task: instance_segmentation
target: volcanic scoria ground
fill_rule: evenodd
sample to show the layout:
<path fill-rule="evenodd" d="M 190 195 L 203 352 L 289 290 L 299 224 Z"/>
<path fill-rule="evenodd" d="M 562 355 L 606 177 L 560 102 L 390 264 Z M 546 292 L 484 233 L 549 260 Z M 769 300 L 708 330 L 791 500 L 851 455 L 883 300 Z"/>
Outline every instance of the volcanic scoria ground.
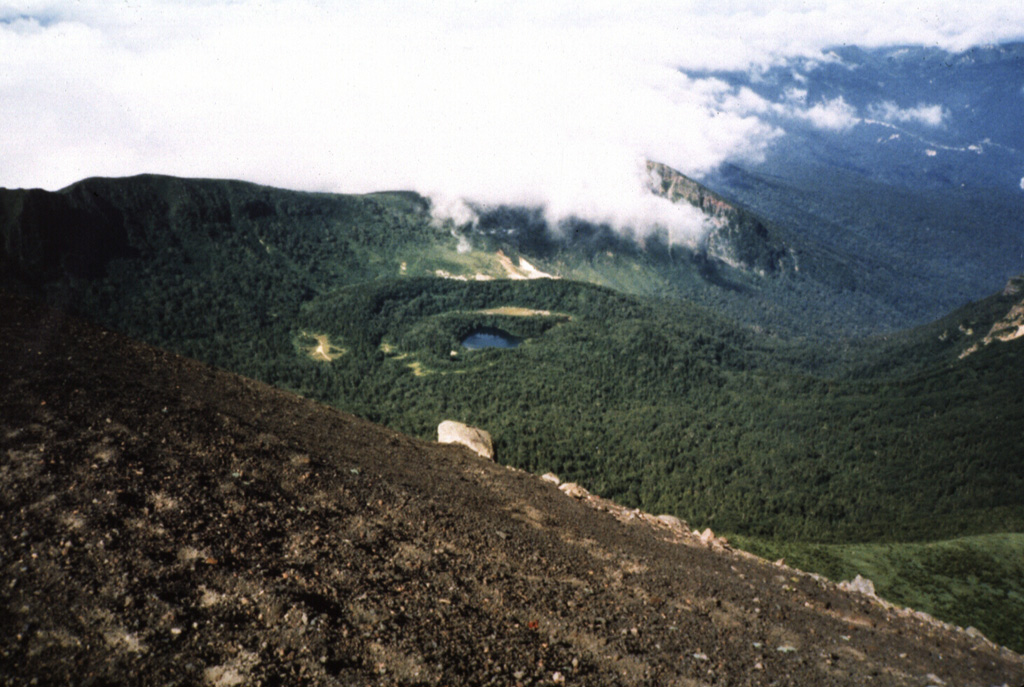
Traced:
<path fill-rule="evenodd" d="M 477 457 L 466 450 L 407 437 L 291 394 L 138 343 L 26 301 L 0 296 L 0 684 L 135 685 L 573 685 L 1022 685 L 1024 661 L 1009 650 L 837 587 L 830 582 L 701 540 L 668 518 L 665 522 L 593 497 L 573 498 L 545 480 Z"/>

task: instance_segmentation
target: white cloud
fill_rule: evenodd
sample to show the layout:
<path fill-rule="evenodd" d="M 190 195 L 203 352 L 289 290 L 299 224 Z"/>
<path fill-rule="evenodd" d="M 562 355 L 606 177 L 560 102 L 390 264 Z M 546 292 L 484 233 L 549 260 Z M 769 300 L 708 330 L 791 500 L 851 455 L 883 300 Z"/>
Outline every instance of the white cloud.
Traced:
<path fill-rule="evenodd" d="M 739 115 L 755 115 L 762 116 L 773 115 L 784 120 L 800 120 L 820 129 L 841 131 L 860 123 L 856 108 L 849 104 L 841 97 L 823 100 L 809 107 L 807 105 L 807 90 L 788 88 L 783 95 L 783 102 L 772 102 L 755 93 L 751 89 L 744 87 L 732 89 L 722 82 L 718 82 L 722 87 L 715 92 L 715 102 L 722 111 L 727 111 Z M 776 130 L 773 134 L 778 135 L 782 132 Z"/>
<path fill-rule="evenodd" d="M 824 101 L 804 110 L 795 112 L 796 116 L 805 119 L 817 128 L 832 130 L 845 130 L 855 125 L 860 121 L 856 113 L 856 108 L 850 105 L 841 97 Z"/>
<path fill-rule="evenodd" d="M 890 123 L 903 123 L 914 122 L 938 128 L 949 114 L 941 105 L 932 105 L 920 104 L 912 108 L 901 108 L 891 100 L 870 105 L 867 112 L 870 118 Z"/>
<path fill-rule="evenodd" d="M 966 5 L 928 0 L 903 9 L 881 1 L 872 4 L 785 0 L 768 8 L 752 0 L 735 0 L 710 7 L 658 2 L 565 4 L 520 2 L 491 5 L 464 0 L 442 3 L 402 1 L 327 3 L 316 0 L 139 0 L 124 4 L 101 0 L 0 2 L 0 185 L 56 188 L 87 176 L 148 172 L 243 179 L 296 188 L 350 192 L 409 187 L 441 198 L 543 203 L 554 216 L 572 212 L 619 223 L 672 222 L 682 234 L 697 230 L 694 216 L 645 193 L 642 160 L 653 158 L 693 174 L 708 171 L 727 159 L 757 158 L 771 140 L 782 133 L 765 118 L 782 115 L 830 128 L 849 126 L 856 113 L 841 99 L 807 105 L 796 91 L 785 105 L 767 103 L 748 90 L 731 91 L 721 80 L 688 78 L 683 70 L 760 68 L 797 56 L 809 70 L 827 46 L 845 44 L 872 46 L 918 43 L 958 49 L 1024 35 L 1024 8 L 1015 0 Z"/>

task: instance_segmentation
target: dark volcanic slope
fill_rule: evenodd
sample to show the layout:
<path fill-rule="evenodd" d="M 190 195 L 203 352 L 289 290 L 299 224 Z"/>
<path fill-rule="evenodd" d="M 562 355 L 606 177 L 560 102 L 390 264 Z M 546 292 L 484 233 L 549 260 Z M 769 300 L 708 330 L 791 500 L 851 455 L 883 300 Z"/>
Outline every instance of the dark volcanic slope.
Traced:
<path fill-rule="evenodd" d="M 593 499 L 575 500 L 535 477 L 478 459 L 463 449 L 416 441 L 286 393 L 154 349 L 0 294 L 0 684 L 73 684 L 359 684 L 816 685 L 1019 685 L 1024 678 L 1020 656 L 888 608 L 792 570 L 706 545 L 679 529 Z"/>

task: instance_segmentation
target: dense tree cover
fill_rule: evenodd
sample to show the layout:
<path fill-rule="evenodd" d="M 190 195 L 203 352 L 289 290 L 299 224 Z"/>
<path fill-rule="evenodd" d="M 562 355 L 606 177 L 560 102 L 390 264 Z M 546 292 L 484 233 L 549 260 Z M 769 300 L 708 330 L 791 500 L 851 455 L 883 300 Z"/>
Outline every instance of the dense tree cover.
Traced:
<path fill-rule="evenodd" d="M 1017 449 L 1022 417 L 1022 371 L 1010 349 L 991 347 L 956 364 L 935 364 L 913 375 L 855 378 L 811 376 L 792 361 L 793 349 L 763 341 L 695 307 L 678 302 L 646 300 L 587 285 L 560 281 L 466 283 L 432 278 L 357 283 L 302 302 L 304 289 L 277 278 L 271 284 L 249 269 L 218 278 L 217 288 L 186 275 L 146 290 L 164 297 L 144 306 L 137 302 L 110 315 L 142 331 L 157 324 L 156 337 L 169 345 L 228 368 L 237 369 L 420 436 L 432 437 L 439 420 L 456 419 L 485 427 L 495 435 L 500 459 L 533 471 L 553 471 L 612 498 L 653 511 L 677 513 L 696 524 L 759 535 L 836 541 L 925 537 L 1021 527 L 1022 468 Z M 497 326 L 526 341 L 519 349 L 466 351 L 458 343 L 475 328 Z M 329 363 L 312 359 L 298 342 L 302 331 L 324 334 L 347 353 Z M 480 312 L 503 305 L 551 312 L 548 316 L 521 317 Z"/>
<path fill-rule="evenodd" d="M 411 273 L 428 274 L 435 255 L 456 262 L 456 237 L 432 221 L 423 200 L 412 194 L 345 196 L 292 193 L 248 185 L 145 177 L 132 184 L 94 179 L 61 192 L 69 208 L 51 215 L 73 233 L 75 212 L 121 221 L 98 276 L 74 273 L 47 285 L 59 300 L 108 325 L 220 366 L 275 383 L 420 436 L 431 437 L 439 420 L 455 419 L 486 427 L 495 437 L 501 460 L 536 471 L 550 470 L 623 502 L 683 516 L 695 524 L 758 535 L 836 541 L 925 537 L 1023 528 L 1021 434 L 1024 423 L 1021 342 L 993 345 L 962 361 L 955 356 L 971 338 L 957 324 L 975 322 L 978 332 L 1005 303 L 996 298 L 933 328 L 867 341 L 830 340 L 827 322 L 817 336 L 781 337 L 727 319 L 677 297 L 686 284 L 733 303 L 784 308 L 754 276 L 713 266 L 714 278 L 690 268 L 697 256 L 653 241 L 639 249 L 586 224 L 576 227 L 592 250 L 573 253 L 563 241 L 541 247 L 550 261 L 628 281 L 638 275 L 646 296 L 565 280 L 469 282 L 431 278 L 397 278 L 405 264 Z M 458 344 L 467 333 L 484 326 L 499 327 L 526 341 L 515 350 L 464 351 Z M 519 246 L 500 226 L 487 226 L 482 239 L 515 259 Z M 308 349 L 312 334 L 325 335 L 344 354 L 330 361 L 314 360 Z M 551 314 L 518 317 L 492 309 L 513 306 Z M 536 230 L 528 212 L 515 221 Z"/>
<path fill-rule="evenodd" d="M 325 366 L 310 360 L 300 364 L 338 381 L 317 387 L 303 368 L 292 368 L 285 383 L 420 436 L 430 436 L 441 419 L 452 418 L 483 426 L 495 435 L 501 460 L 535 471 L 550 470 L 623 502 L 679 515 L 723 530 L 820 540 L 891 539 L 1021 528 L 1024 466 L 1019 458 L 1019 430 L 1024 427 L 1024 378 L 1014 343 L 989 348 L 960 362 L 934 365 L 914 374 L 863 379 L 812 376 L 744 343 L 750 336 L 692 306 L 633 298 L 591 286 L 553 281 L 473 284 L 436 280 L 408 280 L 344 288 L 306 305 L 300 326 L 326 332 L 349 346 L 350 354 Z M 475 326 L 497 326 L 527 341 L 516 350 L 457 351 L 459 339 Z M 478 309 L 507 304 L 561 313 L 566 319 L 479 316 Z"/>

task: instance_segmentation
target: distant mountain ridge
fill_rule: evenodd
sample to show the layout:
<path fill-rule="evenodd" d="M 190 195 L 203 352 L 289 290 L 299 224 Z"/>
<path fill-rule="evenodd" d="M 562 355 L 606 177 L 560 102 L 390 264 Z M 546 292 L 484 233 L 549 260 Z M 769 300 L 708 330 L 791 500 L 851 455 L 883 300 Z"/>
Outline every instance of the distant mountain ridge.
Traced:
<path fill-rule="evenodd" d="M 699 180 L 783 227 L 839 256 L 848 265 L 858 264 L 848 283 L 859 290 L 869 290 L 902 313 L 903 326 L 930 321 L 965 303 L 987 297 L 1008 278 L 1024 270 L 1024 127 L 1019 112 L 1023 101 L 1020 76 L 1024 71 L 1024 42 L 976 47 L 957 53 L 924 46 L 898 46 L 870 49 L 842 45 L 816 59 L 793 59 L 756 72 L 705 72 L 690 75 L 718 79 L 733 93 L 749 92 L 752 99 L 763 99 L 764 121 L 784 132 L 765 148 L 763 159 L 734 161 L 708 173 Z M 829 126 L 800 115 L 815 107 L 833 110 L 842 115 Z"/>
<path fill-rule="evenodd" d="M 429 201 L 413 193 L 386 193 L 357 196 L 295 192 L 233 181 L 193 180 L 149 175 L 120 179 L 87 179 L 56 192 L 0 189 L 0 237 L 5 281 L 33 290 L 58 288 L 62 280 L 101 277 L 110 260 L 144 258 L 179 248 L 179 230 L 206 243 L 224 237 L 253 249 L 255 241 L 283 247 L 313 237 L 334 265 L 304 263 L 332 283 L 352 283 L 366 278 L 447 274 L 467 278 L 508 275 L 502 252 L 516 264 L 520 255 L 540 272 L 609 286 L 626 292 L 689 298 L 767 327 L 800 328 L 802 318 L 789 302 L 802 300 L 822 309 L 815 323 L 827 319 L 832 297 L 859 314 L 836 317 L 835 326 L 872 327 L 869 299 L 845 297 L 841 279 L 823 300 L 818 277 L 804 278 L 797 273 L 797 250 L 780 230 L 671 169 L 652 163 L 663 184 L 656 192 L 676 202 L 692 203 L 705 213 L 713 227 L 706 239 L 693 249 L 671 245 L 657 232 L 642 240 L 619 234 L 610 227 L 572 219 L 562 228 L 548 226 L 540 209 L 511 207 L 479 208 L 480 222 L 457 237 L 453 227 L 440 227 L 431 215 Z M 813 250 L 800 252 L 800 269 L 813 276 L 826 273 L 812 266 L 824 264 Z M 330 228 L 345 224 L 343 234 Z M 460 240 L 473 248 L 467 254 Z"/>

